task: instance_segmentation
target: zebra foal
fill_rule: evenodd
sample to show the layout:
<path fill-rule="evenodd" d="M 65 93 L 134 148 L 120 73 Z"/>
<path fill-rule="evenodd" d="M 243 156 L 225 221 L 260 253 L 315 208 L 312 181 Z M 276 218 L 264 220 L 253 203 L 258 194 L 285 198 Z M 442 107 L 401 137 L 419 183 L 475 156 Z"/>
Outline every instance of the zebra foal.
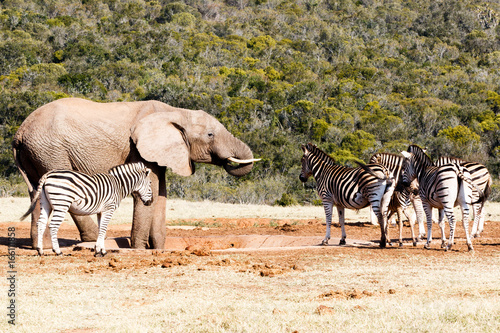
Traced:
<path fill-rule="evenodd" d="M 442 236 L 442 245 L 447 251 L 451 249 L 454 241 L 455 221 L 453 210 L 454 206 L 459 205 L 461 209 L 463 218 L 463 226 L 465 230 L 467 245 L 470 252 L 473 248 L 468 229 L 469 207 L 472 203 L 473 187 L 477 192 L 481 200 L 484 194 L 472 182 L 468 170 L 455 162 L 438 167 L 433 164 L 431 160 L 419 146 L 411 145 L 407 151 L 401 152 L 405 158 L 405 163 L 403 167 L 403 184 L 408 187 L 415 178 L 419 183 L 419 192 L 426 216 L 427 224 L 427 242 L 424 248 L 429 249 L 432 238 L 432 208 L 439 208 L 439 224 L 441 228 Z M 448 244 L 445 246 L 444 227 L 443 223 L 444 215 L 447 217 L 450 227 L 450 236 Z"/>
<path fill-rule="evenodd" d="M 342 235 L 339 245 L 346 245 L 346 235 L 344 223 L 345 219 L 345 208 L 357 210 L 371 205 L 374 212 L 377 216 L 381 230 L 380 248 L 386 247 L 387 239 L 387 208 L 394 189 L 393 174 L 380 164 L 361 165 L 357 168 L 349 168 L 335 164 L 335 160 L 313 144 L 309 143 L 303 147 L 302 168 L 299 178 L 302 182 L 306 182 L 311 175 L 315 178 L 318 193 L 322 200 L 326 216 L 327 229 L 322 245 L 327 245 L 330 238 L 333 205 L 337 208 Z"/>
<path fill-rule="evenodd" d="M 145 167 L 142 162 L 120 165 L 110 169 L 108 173 L 99 173 L 91 176 L 77 171 L 63 170 L 48 171 L 40 180 L 29 210 L 21 217 L 21 221 L 33 212 L 39 197 L 41 210 L 39 219 L 37 223 L 38 233 L 38 243 L 37 250 L 39 255 L 43 255 L 43 236 L 49 217 L 52 212 L 52 218 L 49 225 L 53 251 L 58 255 L 62 255 L 57 238 L 58 230 L 67 212 L 77 215 L 88 215 L 97 214 L 99 230 L 99 234 L 95 247 L 95 256 L 102 256 L 106 254 L 104 243 L 108 223 L 121 201 L 129 194 L 138 194 L 145 205 L 150 205 L 152 201 L 152 190 L 149 175 L 151 170 Z"/>
<path fill-rule="evenodd" d="M 435 163 L 436 166 L 440 166 L 451 163 L 457 162 L 468 170 L 472 181 L 484 194 L 483 200 L 473 205 L 474 217 L 473 227 L 471 233 L 472 237 L 479 237 L 484 228 L 484 205 L 491 192 L 492 179 L 490 173 L 484 165 L 476 162 L 471 162 L 456 158 L 450 157 L 440 157 Z"/>

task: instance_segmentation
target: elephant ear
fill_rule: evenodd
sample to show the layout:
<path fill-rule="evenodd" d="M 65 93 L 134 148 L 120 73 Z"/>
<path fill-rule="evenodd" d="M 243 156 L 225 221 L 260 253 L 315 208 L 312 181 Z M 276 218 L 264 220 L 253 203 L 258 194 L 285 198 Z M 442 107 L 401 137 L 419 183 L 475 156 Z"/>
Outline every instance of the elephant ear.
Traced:
<path fill-rule="evenodd" d="M 184 176 L 188 176 L 194 174 L 194 166 L 190 158 L 189 145 L 185 137 L 183 128 L 176 122 L 174 113 L 157 112 L 140 119 L 131 130 L 131 137 L 142 158 L 150 162 L 155 162 L 162 166 L 169 167 L 175 173 Z"/>

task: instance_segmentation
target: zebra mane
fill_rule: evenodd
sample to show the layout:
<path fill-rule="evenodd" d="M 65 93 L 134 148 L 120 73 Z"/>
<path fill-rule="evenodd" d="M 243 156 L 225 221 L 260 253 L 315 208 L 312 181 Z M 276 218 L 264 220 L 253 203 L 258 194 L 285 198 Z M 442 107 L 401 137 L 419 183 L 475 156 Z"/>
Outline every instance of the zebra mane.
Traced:
<path fill-rule="evenodd" d="M 336 165 L 336 162 L 334 158 L 330 156 L 325 152 L 312 143 L 307 143 L 306 147 L 311 153 L 322 161 L 329 164 Z"/>
<path fill-rule="evenodd" d="M 112 168 L 108 171 L 108 173 L 115 176 L 128 168 L 129 169 L 135 171 L 145 168 L 144 164 L 141 162 L 136 162 L 134 163 L 130 163 L 118 165 Z"/>
<path fill-rule="evenodd" d="M 426 165 L 434 165 L 434 164 L 430 157 L 425 153 L 423 149 L 416 145 L 410 145 L 407 151 L 415 155 L 417 159 Z"/>

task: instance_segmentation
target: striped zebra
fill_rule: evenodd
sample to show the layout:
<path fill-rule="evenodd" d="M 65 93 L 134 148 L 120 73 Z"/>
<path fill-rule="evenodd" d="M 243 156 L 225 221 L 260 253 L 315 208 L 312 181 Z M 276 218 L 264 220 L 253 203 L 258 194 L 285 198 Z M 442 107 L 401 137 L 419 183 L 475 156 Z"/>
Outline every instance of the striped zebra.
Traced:
<path fill-rule="evenodd" d="M 418 184 L 416 180 L 411 184 L 410 188 L 404 187 L 401 175 L 404 161 L 404 157 L 400 155 L 385 153 L 375 153 L 370 159 L 369 163 L 375 163 L 382 164 L 392 172 L 394 176 L 396 186 L 388 208 L 388 221 L 394 213 L 396 213 L 399 226 L 399 245 L 403 246 L 402 235 L 403 224 L 402 221 L 402 215 L 404 214 L 410 223 L 411 234 L 413 245 L 416 246 L 417 242 L 414 231 L 414 224 L 415 220 L 412 215 L 410 215 L 407 209 L 412 203 L 414 208 L 419 227 L 419 234 L 418 238 L 421 238 L 425 231 L 423 220 L 424 220 L 424 213 L 420 198 L 418 196 Z"/>
<path fill-rule="evenodd" d="M 107 173 L 99 173 L 91 176 L 77 171 L 63 170 L 48 171 L 40 180 L 29 210 L 21 217 L 21 221 L 32 213 L 39 197 L 41 209 L 39 220 L 37 221 L 38 235 L 43 235 L 51 212 L 53 213 L 49 226 L 53 251 L 58 255 L 62 255 L 57 238 L 58 230 L 67 212 L 77 215 L 88 215 L 97 214 L 99 229 L 99 233 L 95 248 L 95 256 L 102 256 L 106 254 L 104 243 L 108 223 L 122 200 L 131 193 L 139 196 L 145 205 L 151 204 L 152 198 L 152 191 L 149 176 L 151 170 L 145 167 L 142 162 L 125 164 L 114 167 Z M 37 248 L 39 255 L 43 256 L 43 237 L 39 236 Z"/>
<path fill-rule="evenodd" d="M 315 178 L 318 193 L 322 200 L 326 216 L 327 229 L 322 245 L 327 245 L 330 238 L 333 205 L 336 206 L 341 227 L 342 237 L 339 245 L 346 245 L 346 235 L 344 223 L 345 218 L 344 214 L 345 208 L 357 210 L 371 205 L 378 219 L 381 230 L 381 236 L 380 247 L 385 247 L 387 240 L 387 208 L 395 186 L 392 173 L 386 168 L 379 164 L 360 165 L 356 168 L 350 168 L 337 165 L 333 159 L 314 145 L 310 143 L 302 147 L 303 152 L 301 173 L 299 179 L 305 183 L 311 175 Z"/>
<path fill-rule="evenodd" d="M 402 177 L 404 185 L 408 187 L 414 179 L 418 179 L 419 187 L 419 192 L 427 219 L 427 242 L 424 247 L 429 249 L 432 238 L 432 208 L 439 208 L 439 223 L 441 227 L 442 237 L 442 247 L 445 247 L 447 251 L 451 249 L 454 241 L 455 221 L 453 210 L 454 206 L 460 205 L 463 217 L 463 225 L 465 230 L 467 243 L 469 251 L 473 250 L 472 244 L 468 230 L 469 206 L 472 202 L 472 197 L 473 187 L 477 187 L 472 183 L 469 171 L 456 162 L 438 167 L 434 165 L 431 160 L 419 146 L 411 145 L 408 150 L 401 152 L 405 158 Z M 445 214 L 447 218 L 450 226 L 450 236 L 448 245 L 445 245 L 444 230 L 443 221 Z M 484 194 L 476 188 L 480 198 Z"/>
<path fill-rule="evenodd" d="M 479 237 L 484 228 L 484 205 L 491 192 L 492 179 L 489 172 L 485 166 L 479 163 L 466 161 L 461 159 L 450 157 L 440 157 L 434 164 L 438 166 L 451 163 L 455 161 L 459 163 L 469 171 L 473 183 L 483 192 L 484 196 L 483 200 L 473 205 L 474 219 L 471 235 L 473 237 Z"/>

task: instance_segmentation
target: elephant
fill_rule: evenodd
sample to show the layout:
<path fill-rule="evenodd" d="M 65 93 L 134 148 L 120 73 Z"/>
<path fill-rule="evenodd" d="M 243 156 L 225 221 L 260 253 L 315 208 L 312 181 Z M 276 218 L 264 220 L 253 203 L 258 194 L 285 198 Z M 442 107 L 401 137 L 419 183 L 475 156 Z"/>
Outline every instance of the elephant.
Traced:
<path fill-rule="evenodd" d="M 56 169 L 75 170 L 89 174 L 102 173 L 119 164 L 141 161 L 152 170 L 150 175 L 153 189 L 153 203 L 147 207 L 135 197 L 131 234 L 131 247 L 139 249 L 150 248 L 163 249 L 166 235 L 165 217 L 166 205 L 166 194 L 165 173 L 167 167 L 180 176 L 189 176 L 195 172 L 195 163 L 204 163 L 222 166 L 229 174 L 238 177 L 248 174 L 257 160 L 248 146 L 234 136 L 214 117 L 204 111 L 179 108 L 154 100 L 146 101 L 101 103 L 78 98 L 64 98 L 45 104 L 31 113 L 23 122 L 14 136 L 12 144 L 15 163 L 27 184 L 32 200 L 39 180 L 46 172 Z M 90 217 L 71 215 L 79 231 L 81 241 L 95 241 L 97 237 L 97 226 Z M 31 244 L 36 248 L 38 237 L 36 223 L 40 213 L 39 204 L 31 216 Z M 46 234 L 43 241 L 50 245 L 50 240 Z"/>

